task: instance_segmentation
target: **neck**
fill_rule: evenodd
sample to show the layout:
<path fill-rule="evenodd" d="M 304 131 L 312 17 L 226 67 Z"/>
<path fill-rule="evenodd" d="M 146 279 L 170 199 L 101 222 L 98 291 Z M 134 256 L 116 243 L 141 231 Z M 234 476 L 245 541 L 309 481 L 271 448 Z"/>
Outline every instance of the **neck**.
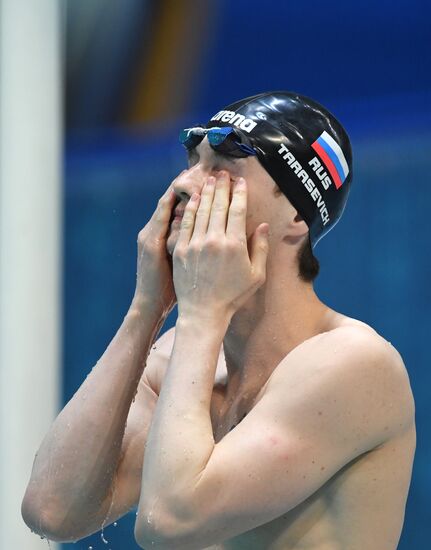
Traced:
<path fill-rule="evenodd" d="M 274 258 L 268 258 L 266 282 L 246 304 L 233 316 L 224 339 L 224 348 L 227 370 L 227 391 L 232 396 L 256 393 L 264 384 L 281 360 L 295 347 L 307 339 L 325 330 L 331 317 L 334 313 L 318 299 L 311 283 L 307 283 L 298 278 L 296 262 L 286 266 L 286 262 L 276 262 Z"/>

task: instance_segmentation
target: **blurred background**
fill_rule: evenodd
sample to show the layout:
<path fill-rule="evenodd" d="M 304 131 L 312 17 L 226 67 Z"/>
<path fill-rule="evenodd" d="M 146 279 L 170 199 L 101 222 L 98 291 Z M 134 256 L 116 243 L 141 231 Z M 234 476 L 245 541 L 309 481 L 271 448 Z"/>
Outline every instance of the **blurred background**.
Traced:
<path fill-rule="evenodd" d="M 5 396 L 1 434 L 2 480 L 8 480 L 7 466 L 15 462 L 8 445 L 18 429 L 30 447 L 23 469 L 28 468 L 52 416 L 71 398 L 109 343 L 127 311 L 134 290 L 137 234 L 149 219 L 162 192 L 185 165 L 185 155 L 177 140 L 179 128 L 205 121 L 225 105 L 237 99 L 268 90 L 292 90 L 309 96 L 325 105 L 340 119 L 351 137 L 354 155 L 354 179 L 349 203 L 340 224 L 315 248 L 322 267 L 315 287 L 321 299 L 335 309 L 371 324 L 401 352 L 408 370 L 416 402 L 418 443 L 400 550 L 427 549 L 431 538 L 431 515 L 428 497 L 431 486 L 430 370 L 428 344 L 431 270 L 427 223 L 431 198 L 431 4 L 426 0 L 336 1 L 312 3 L 246 0 L 41 0 L 36 10 L 22 0 L 1 0 L 2 50 L 2 121 L 17 113 L 2 129 L 2 291 L 1 390 Z M 55 281 L 41 276 L 37 284 L 18 258 L 14 272 L 6 275 L 13 254 L 6 198 L 13 195 L 5 182 L 35 145 L 42 151 L 33 166 L 51 166 L 48 179 L 39 170 L 27 171 L 25 181 L 39 181 L 36 197 L 47 192 L 38 217 L 55 224 L 43 232 L 54 251 Z M 8 312 L 16 309 L 16 302 L 2 298 L 17 295 L 17 273 L 23 273 L 31 296 L 52 292 L 49 318 L 32 322 L 52 327 L 48 336 L 27 328 L 37 339 L 33 345 L 36 355 L 42 342 L 52 350 L 50 379 L 43 383 L 44 363 L 5 351 L 16 341 L 21 352 L 26 343 L 17 337 L 23 318 L 12 321 Z M 5 89 L 16 71 L 10 60 L 21 53 L 9 45 L 15 34 L 27 45 L 27 67 L 31 75 L 40 59 L 51 68 L 52 82 L 39 71 L 25 87 L 25 95 L 12 112 L 7 103 L 17 101 L 16 91 Z M 136 549 L 133 533 L 134 511 L 103 532 L 110 545 L 104 544 L 99 533 L 73 545 L 73 549 Z M 11 393 L 11 376 L 18 389 L 30 385 L 32 390 L 22 398 L 27 404 L 37 399 L 28 414 L 38 416 L 42 401 L 50 404 L 31 439 L 29 415 L 14 430 L 8 419 L 19 401 Z M 20 123 L 21 135 L 15 135 L 16 121 L 41 85 L 48 87 L 49 103 L 36 103 Z M 25 141 L 29 126 L 43 104 L 46 113 L 31 141 Z M 22 212 L 23 178 L 15 175 L 15 199 Z M 16 373 L 13 357 L 31 371 L 34 381 Z M 23 34 L 22 25 L 39 29 L 33 41 Z M 5 491 L 0 512 L 5 519 L 11 496 Z M 35 260 L 45 253 L 45 241 L 37 243 Z M 18 213 L 16 235 L 26 241 Z M 171 315 L 163 331 L 175 324 L 175 315 Z M 16 157 L 7 154 L 18 140 Z M 15 483 L 25 486 L 27 479 L 21 475 Z M 37 43 L 49 40 L 51 45 L 39 48 Z M 16 6 L 26 6 L 17 16 Z"/>

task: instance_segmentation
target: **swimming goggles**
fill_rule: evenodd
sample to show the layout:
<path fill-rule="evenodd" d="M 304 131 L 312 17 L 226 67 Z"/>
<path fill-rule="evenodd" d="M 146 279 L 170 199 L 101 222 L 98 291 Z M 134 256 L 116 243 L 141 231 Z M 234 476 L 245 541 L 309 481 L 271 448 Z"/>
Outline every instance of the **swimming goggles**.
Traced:
<path fill-rule="evenodd" d="M 179 140 L 184 147 L 189 150 L 195 148 L 206 136 L 212 148 L 216 151 L 230 156 L 239 157 L 255 156 L 257 153 L 245 137 L 237 130 L 231 127 L 213 127 L 208 129 L 202 127 L 184 128 L 180 133 Z"/>

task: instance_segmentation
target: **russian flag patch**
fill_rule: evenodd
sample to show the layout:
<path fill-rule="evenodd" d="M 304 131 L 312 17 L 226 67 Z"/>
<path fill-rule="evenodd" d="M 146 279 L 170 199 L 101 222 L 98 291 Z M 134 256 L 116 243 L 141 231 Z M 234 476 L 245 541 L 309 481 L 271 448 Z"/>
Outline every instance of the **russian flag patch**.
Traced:
<path fill-rule="evenodd" d="M 348 165 L 342 150 L 336 141 L 325 131 L 324 131 L 316 141 L 311 146 L 316 152 L 327 169 L 337 189 L 340 188 L 346 179 L 349 173 Z"/>

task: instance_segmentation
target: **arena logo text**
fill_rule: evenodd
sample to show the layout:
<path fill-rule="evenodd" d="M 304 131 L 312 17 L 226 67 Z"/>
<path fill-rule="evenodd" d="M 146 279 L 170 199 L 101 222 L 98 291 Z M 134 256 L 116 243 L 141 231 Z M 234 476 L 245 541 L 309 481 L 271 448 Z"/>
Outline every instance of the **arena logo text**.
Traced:
<path fill-rule="evenodd" d="M 216 115 L 211 118 L 211 121 L 215 121 L 228 122 L 233 125 L 246 132 L 249 133 L 256 127 L 257 123 L 251 119 L 246 118 L 244 115 L 232 111 L 220 110 Z"/>

